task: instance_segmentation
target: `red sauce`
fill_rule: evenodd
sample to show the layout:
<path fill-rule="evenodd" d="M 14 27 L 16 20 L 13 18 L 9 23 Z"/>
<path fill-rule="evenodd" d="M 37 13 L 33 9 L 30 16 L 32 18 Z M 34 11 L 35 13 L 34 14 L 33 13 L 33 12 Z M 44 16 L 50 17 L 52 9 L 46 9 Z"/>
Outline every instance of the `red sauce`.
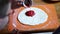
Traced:
<path fill-rule="evenodd" d="M 30 16 L 31 17 L 35 15 L 35 12 L 32 10 L 30 10 L 25 13 L 26 16 Z"/>

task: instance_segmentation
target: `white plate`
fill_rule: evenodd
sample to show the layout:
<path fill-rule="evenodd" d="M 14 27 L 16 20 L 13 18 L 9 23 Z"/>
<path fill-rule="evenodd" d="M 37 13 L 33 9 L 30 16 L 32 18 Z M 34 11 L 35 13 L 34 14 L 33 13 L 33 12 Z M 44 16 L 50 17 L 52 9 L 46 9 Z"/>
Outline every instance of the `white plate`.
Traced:
<path fill-rule="evenodd" d="M 41 9 L 33 7 L 29 7 L 31 8 L 26 8 L 20 12 L 18 16 L 18 20 L 23 24 L 28 25 L 38 25 L 46 22 L 48 18 L 48 16 L 46 12 Z M 33 10 L 35 13 L 36 14 L 32 17 L 26 16 L 25 13 L 30 10 Z"/>

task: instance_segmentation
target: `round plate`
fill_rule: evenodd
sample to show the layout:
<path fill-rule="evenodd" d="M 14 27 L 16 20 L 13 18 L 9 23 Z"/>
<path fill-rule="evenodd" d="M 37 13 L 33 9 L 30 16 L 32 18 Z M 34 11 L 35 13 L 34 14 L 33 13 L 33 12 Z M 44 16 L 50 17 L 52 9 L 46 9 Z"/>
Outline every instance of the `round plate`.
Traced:
<path fill-rule="evenodd" d="M 23 24 L 28 25 L 37 25 L 45 23 L 47 21 L 48 17 L 47 13 L 41 9 L 40 8 L 30 7 L 31 8 L 26 8 L 21 11 L 18 16 L 18 20 Z M 26 15 L 25 13 L 30 10 L 33 10 L 35 13 L 35 15 L 31 17 L 27 16 Z"/>

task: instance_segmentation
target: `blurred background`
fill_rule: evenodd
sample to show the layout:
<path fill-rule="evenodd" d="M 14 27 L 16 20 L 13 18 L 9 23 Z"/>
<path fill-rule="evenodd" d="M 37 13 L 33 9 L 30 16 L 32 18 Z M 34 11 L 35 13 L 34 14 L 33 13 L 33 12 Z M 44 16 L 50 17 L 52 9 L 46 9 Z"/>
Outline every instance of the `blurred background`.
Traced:
<path fill-rule="evenodd" d="M 44 4 L 54 4 L 56 9 L 57 14 L 59 23 L 60 23 L 60 2 L 50 2 L 39 0 L 33 0 L 33 4 L 39 4 L 37 5 Z"/>
<path fill-rule="evenodd" d="M 58 3 L 56 3 L 54 4 L 56 8 L 57 14 L 59 21 L 60 23 L 60 2 Z"/>

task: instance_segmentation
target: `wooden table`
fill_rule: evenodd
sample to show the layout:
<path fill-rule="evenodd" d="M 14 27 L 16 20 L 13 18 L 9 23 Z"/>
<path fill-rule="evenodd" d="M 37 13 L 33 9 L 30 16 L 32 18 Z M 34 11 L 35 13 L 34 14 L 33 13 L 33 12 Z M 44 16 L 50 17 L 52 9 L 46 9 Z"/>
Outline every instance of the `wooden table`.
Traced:
<path fill-rule="evenodd" d="M 10 30 L 8 31 L 13 31 L 11 30 L 16 29 L 20 31 L 20 32 L 27 31 L 38 31 L 51 30 L 56 30 L 54 29 L 58 28 L 59 25 L 57 17 L 56 12 L 54 5 L 50 4 L 46 5 L 33 6 L 31 7 L 36 7 L 41 9 L 45 11 L 48 15 L 49 16 L 47 21 L 45 23 L 33 26 L 24 25 L 19 22 L 17 18 L 18 14 L 25 8 L 23 7 L 21 7 L 17 9 L 15 9 L 15 13 L 12 15 L 10 15 L 10 20 L 8 29 Z M 14 27 L 14 25 L 15 25 L 15 26 Z"/>

